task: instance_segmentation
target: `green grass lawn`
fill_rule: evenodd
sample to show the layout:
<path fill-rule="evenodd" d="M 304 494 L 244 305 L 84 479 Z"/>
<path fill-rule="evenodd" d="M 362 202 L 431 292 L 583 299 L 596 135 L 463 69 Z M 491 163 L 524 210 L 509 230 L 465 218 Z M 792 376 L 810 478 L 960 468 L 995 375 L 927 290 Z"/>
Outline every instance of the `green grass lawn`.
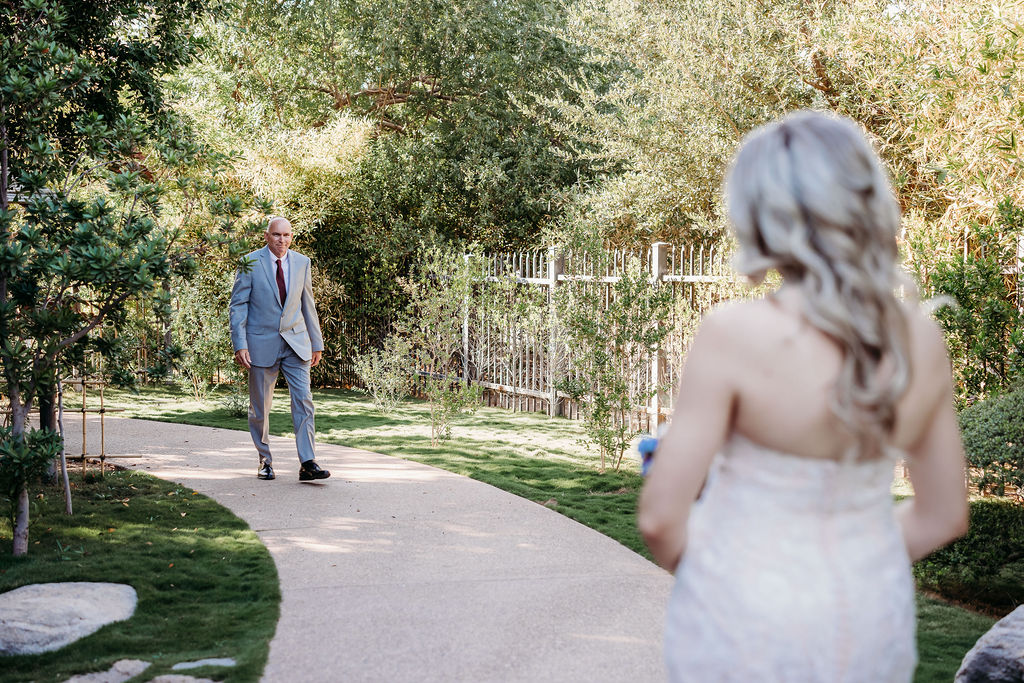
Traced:
<path fill-rule="evenodd" d="M 582 432 L 580 423 L 563 419 L 550 419 L 541 414 L 483 408 L 454 427 L 452 439 L 435 448 L 430 445 L 430 425 L 426 405 L 415 400 L 404 403 L 389 417 L 375 413 L 371 402 L 359 391 L 332 390 L 315 392 L 318 441 L 361 448 L 425 463 L 477 479 L 554 509 L 621 542 L 649 558 L 635 525 L 636 502 L 642 482 L 635 459 L 624 462 L 621 471 L 598 472 L 599 459 L 579 443 Z M 995 620 L 924 596 L 919 599 L 919 647 L 921 663 L 915 680 L 919 683 L 950 682 L 966 652 Z M 241 430 L 247 430 L 246 418 L 233 416 L 214 399 L 204 403 L 166 390 L 144 389 L 140 394 L 109 393 L 110 403 L 126 409 L 123 415 Z M 271 433 L 288 436 L 292 433 L 286 394 L 279 390 L 271 418 Z M 343 470 L 344 463 L 325 462 L 325 466 Z"/>
<path fill-rule="evenodd" d="M 28 584 L 65 581 L 93 581 L 131 584 L 139 595 L 136 613 L 128 620 L 113 624 L 52 654 L 5 657 L 0 665 L 0 681 L 63 681 L 75 674 L 106 670 L 119 659 L 140 659 L 151 662 L 142 680 L 169 673 L 175 663 L 214 657 L 232 657 L 238 664 L 233 668 L 207 667 L 188 672 L 229 681 L 257 681 L 262 673 L 279 614 L 280 593 L 275 565 L 266 548 L 247 524 L 218 503 L 191 490 L 139 472 L 109 472 L 105 477 L 72 475 L 74 516 L 66 516 L 60 489 L 48 488 L 33 500 L 29 554 L 18 559 L 11 556 L 11 528 L 9 518 L 0 519 L 0 593 Z"/>

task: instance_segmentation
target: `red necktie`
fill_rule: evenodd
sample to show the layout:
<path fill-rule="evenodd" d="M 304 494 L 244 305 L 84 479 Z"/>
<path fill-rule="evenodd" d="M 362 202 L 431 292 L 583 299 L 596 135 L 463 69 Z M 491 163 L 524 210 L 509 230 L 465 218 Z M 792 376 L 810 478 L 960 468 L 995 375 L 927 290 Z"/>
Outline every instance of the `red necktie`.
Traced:
<path fill-rule="evenodd" d="M 282 270 L 282 263 L 281 259 L 277 259 L 276 280 L 279 292 L 281 304 L 284 305 L 286 293 L 285 283 Z"/>

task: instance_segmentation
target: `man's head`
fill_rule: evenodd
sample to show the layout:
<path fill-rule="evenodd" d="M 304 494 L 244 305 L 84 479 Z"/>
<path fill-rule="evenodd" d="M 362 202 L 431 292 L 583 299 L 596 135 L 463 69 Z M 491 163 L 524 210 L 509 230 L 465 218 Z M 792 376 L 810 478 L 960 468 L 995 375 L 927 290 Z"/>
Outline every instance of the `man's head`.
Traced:
<path fill-rule="evenodd" d="M 289 221 L 282 217 L 272 217 L 269 222 L 265 237 L 266 242 L 271 252 L 278 258 L 283 258 L 287 251 L 292 241 L 292 227 Z"/>

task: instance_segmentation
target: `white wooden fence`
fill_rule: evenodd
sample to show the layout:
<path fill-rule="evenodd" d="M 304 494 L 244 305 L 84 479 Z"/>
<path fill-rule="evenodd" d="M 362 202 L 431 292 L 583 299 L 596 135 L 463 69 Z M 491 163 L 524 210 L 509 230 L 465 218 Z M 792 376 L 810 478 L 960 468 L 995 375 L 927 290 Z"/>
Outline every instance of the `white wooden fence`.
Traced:
<path fill-rule="evenodd" d="M 701 246 L 676 246 L 659 242 L 642 251 L 610 250 L 602 260 L 558 252 L 554 249 L 485 255 L 485 271 L 479 275 L 483 286 L 509 280 L 523 288 L 523 295 L 539 296 L 548 319 L 542 324 L 531 324 L 530 320 L 495 320 L 472 316 L 464 321 L 461 377 L 485 388 L 485 399 L 489 404 L 517 410 L 545 411 L 549 414 L 578 418 L 579 407 L 555 387 L 566 374 L 567 355 L 572 353 L 559 333 L 554 302 L 557 288 L 573 282 L 597 288 L 607 308 L 614 286 L 634 259 L 639 260 L 654 286 L 671 286 L 675 303 L 668 323 L 673 328 L 660 350 L 643 363 L 643 370 L 629 380 L 638 395 L 651 395 L 647 408 L 635 417 L 639 429 L 647 429 L 663 419 L 671 409 L 671 390 L 696 320 L 706 307 L 720 299 L 734 280 L 726 252 Z"/>

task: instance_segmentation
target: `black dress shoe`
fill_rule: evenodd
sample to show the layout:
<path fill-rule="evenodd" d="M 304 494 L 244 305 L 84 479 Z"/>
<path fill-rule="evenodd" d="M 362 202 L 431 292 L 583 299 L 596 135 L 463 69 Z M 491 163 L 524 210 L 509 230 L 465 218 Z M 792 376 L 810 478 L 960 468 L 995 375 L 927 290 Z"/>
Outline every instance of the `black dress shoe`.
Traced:
<path fill-rule="evenodd" d="M 321 468 L 313 459 L 305 461 L 301 464 L 299 476 L 299 481 L 309 481 L 330 478 L 330 472 Z"/>
<path fill-rule="evenodd" d="M 258 471 L 258 478 L 262 480 L 271 480 L 275 479 L 275 475 L 273 469 L 269 463 L 264 463 Z"/>

